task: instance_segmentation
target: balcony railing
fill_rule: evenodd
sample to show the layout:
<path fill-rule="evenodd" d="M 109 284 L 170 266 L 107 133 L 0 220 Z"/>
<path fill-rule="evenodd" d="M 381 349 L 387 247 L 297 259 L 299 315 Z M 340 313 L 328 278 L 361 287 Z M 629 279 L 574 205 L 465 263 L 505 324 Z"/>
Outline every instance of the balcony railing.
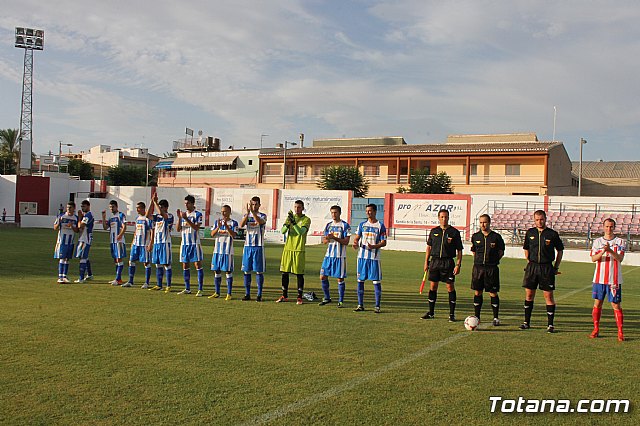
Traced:
<path fill-rule="evenodd" d="M 469 184 L 476 185 L 511 185 L 515 184 L 522 185 L 543 185 L 544 181 L 543 177 L 539 175 L 519 175 L 515 176 L 509 175 L 484 175 L 480 176 L 470 176 Z M 287 183 L 316 184 L 322 175 L 308 175 L 304 176 L 298 175 L 296 180 L 294 175 L 287 175 L 286 180 Z M 364 176 L 370 184 L 387 185 L 397 185 L 395 174 L 388 176 Z M 263 175 L 262 180 L 263 183 L 282 183 L 282 175 Z M 466 179 L 465 175 L 450 175 L 453 185 L 466 185 Z M 399 184 L 405 185 L 408 184 L 408 175 L 400 175 Z"/>
<path fill-rule="evenodd" d="M 544 185 L 544 177 L 540 175 L 471 175 L 469 181 L 470 184 L 490 185 L 508 185 L 512 184 L 529 185 Z M 462 183 L 466 182 L 464 175 L 460 177 L 460 182 L 457 182 L 455 178 L 453 183 Z"/>

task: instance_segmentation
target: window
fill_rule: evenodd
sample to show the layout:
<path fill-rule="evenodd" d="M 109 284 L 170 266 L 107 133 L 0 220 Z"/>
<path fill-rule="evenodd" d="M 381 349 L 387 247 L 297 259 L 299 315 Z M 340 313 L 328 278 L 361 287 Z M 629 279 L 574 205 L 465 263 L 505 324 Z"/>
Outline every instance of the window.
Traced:
<path fill-rule="evenodd" d="M 250 165 L 250 167 L 253 163 L 253 160 L 251 159 L 249 160 L 248 161 L 248 165 Z"/>
<path fill-rule="evenodd" d="M 520 174 L 520 165 L 518 164 L 506 164 L 505 167 L 505 175 L 510 176 L 519 176 Z"/>
<path fill-rule="evenodd" d="M 470 176 L 477 176 L 478 174 L 478 164 L 471 164 L 470 167 Z"/>
<path fill-rule="evenodd" d="M 380 174 L 380 169 L 378 165 L 365 165 L 363 169 L 364 169 L 364 173 L 363 171 L 364 176 L 379 176 Z"/>
<path fill-rule="evenodd" d="M 302 165 L 298 165 L 298 170 L 297 175 L 300 177 L 305 177 L 306 175 L 306 166 Z"/>
<path fill-rule="evenodd" d="M 264 173 L 266 175 L 281 175 L 282 169 L 282 164 L 265 164 Z"/>

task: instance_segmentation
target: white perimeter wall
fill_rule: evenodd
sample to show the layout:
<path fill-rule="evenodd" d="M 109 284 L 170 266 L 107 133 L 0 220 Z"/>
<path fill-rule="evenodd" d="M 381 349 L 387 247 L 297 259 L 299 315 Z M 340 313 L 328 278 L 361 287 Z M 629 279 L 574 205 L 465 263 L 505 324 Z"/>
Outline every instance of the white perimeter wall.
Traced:
<path fill-rule="evenodd" d="M 49 176 L 50 181 L 49 192 L 49 202 L 48 211 L 49 215 L 58 215 L 60 203 L 66 206 L 66 204 L 70 199 L 70 194 L 74 194 L 77 208 L 81 200 L 87 198 L 91 189 L 91 181 L 70 179 L 66 177 L 59 177 Z"/>
<path fill-rule="evenodd" d="M 17 175 L 0 175 L 0 214 L 3 208 L 6 209 L 7 216 L 15 216 L 16 183 Z"/>

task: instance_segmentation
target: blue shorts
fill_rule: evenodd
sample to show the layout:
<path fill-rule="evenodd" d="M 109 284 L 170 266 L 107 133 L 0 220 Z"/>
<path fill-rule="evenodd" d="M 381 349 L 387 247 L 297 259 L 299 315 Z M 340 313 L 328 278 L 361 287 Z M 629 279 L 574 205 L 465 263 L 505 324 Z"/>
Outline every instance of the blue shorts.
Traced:
<path fill-rule="evenodd" d="M 172 246 L 170 241 L 165 243 L 155 243 L 153 246 L 152 259 L 152 263 L 162 265 L 170 265 L 172 262 Z"/>
<path fill-rule="evenodd" d="M 617 288 L 612 290 L 611 286 L 607 284 L 600 284 L 594 283 L 592 287 L 592 295 L 593 299 L 604 300 L 605 293 L 607 296 L 608 302 L 615 303 L 621 303 L 621 299 L 622 293 L 620 284 Z"/>
<path fill-rule="evenodd" d="M 145 263 L 149 263 L 151 260 L 151 252 L 147 251 L 145 246 L 132 245 L 130 253 L 130 261 L 133 262 L 137 261 Z"/>
<path fill-rule="evenodd" d="M 265 262 L 264 251 L 263 247 L 257 246 L 245 246 L 243 252 L 242 265 L 241 270 L 245 272 L 258 272 L 262 273 L 266 271 Z"/>
<path fill-rule="evenodd" d="M 187 263 L 198 262 L 202 261 L 203 257 L 203 253 L 202 248 L 200 244 L 192 244 L 188 245 L 181 245 L 181 250 L 180 261 L 183 263 Z"/>
<path fill-rule="evenodd" d="M 382 281 L 382 275 L 381 271 L 380 260 L 366 259 L 359 258 L 357 261 L 357 276 L 358 281 L 363 281 L 370 280 L 376 282 Z"/>
<path fill-rule="evenodd" d="M 347 274 L 346 269 L 346 258 L 330 257 L 325 257 L 322 264 L 320 271 L 320 275 L 342 279 L 346 278 Z"/>
<path fill-rule="evenodd" d="M 91 246 L 90 244 L 83 242 L 79 242 L 76 249 L 75 258 L 84 259 L 88 259 Z"/>
<path fill-rule="evenodd" d="M 218 271 L 233 272 L 234 268 L 234 256 L 225 254 L 214 254 L 212 259 L 211 268 L 212 271 Z"/>
<path fill-rule="evenodd" d="M 111 255 L 113 259 L 122 259 L 126 258 L 126 248 L 124 243 L 111 243 L 110 246 Z"/>
<path fill-rule="evenodd" d="M 56 244 L 55 250 L 54 253 L 54 258 L 57 259 L 69 259 L 73 258 L 74 250 L 74 245 L 72 244 Z"/>

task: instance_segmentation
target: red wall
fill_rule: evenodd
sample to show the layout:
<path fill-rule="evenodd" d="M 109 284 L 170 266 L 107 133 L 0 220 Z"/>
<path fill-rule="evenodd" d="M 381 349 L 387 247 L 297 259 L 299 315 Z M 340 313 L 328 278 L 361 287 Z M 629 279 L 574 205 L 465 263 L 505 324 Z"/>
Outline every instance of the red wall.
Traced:
<path fill-rule="evenodd" d="M 37 215 L 47 215 L 49 212 L 49 192 L 50 180 L 48 177 L 30 176 L 18 176 L 16 184 L 16 202 L 15 206 L 16 216 L 16 221 L 19 223 L 20 219 L 19 202 L 37 202 L 38 206 Z"/>

